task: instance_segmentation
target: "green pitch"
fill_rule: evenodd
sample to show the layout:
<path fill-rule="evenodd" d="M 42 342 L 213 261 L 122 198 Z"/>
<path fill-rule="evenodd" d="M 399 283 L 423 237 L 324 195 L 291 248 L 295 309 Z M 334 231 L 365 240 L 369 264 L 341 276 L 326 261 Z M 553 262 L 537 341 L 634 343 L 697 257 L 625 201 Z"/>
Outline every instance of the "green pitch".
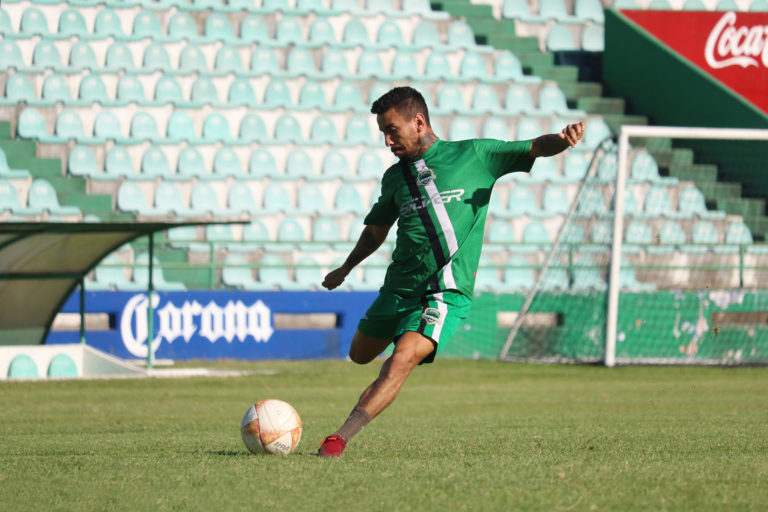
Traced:
<path fill-rule="evenodd" d="M 768 499 L 768 368 L 609 368 L 582 366 L 542 366 L 443 359 L 414 371 L 397 401 L 349 444 L 342 460 L 323 460 L 312 456 L 320 440 L 340 425 L 362 389 L 377 375 L 379 363 L 362 368 L 346 362 L 313 362 L 221 363 L 217 366 L 262 372 L 242 377 L 95 381 L 21 382 L 0 384 L 0 501 L 2 510 L 194 510 L 224 512 L 231 510 L 501 511 L 520 510 L 564 511 L 575 510 L 764 510 Z M 239 438 L 239 421 L 250 403 L 271 396 L 293 403 L 304 421 L 304 433 L 296 454 L 285 457 L 249 455 Z"/>

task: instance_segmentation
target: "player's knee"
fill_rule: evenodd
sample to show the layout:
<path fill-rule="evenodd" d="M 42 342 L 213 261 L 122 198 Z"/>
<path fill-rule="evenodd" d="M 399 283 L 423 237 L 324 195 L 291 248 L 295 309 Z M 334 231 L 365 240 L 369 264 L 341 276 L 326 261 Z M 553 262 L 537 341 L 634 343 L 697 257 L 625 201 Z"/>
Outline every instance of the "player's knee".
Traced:
<path fill-rule="evenodd" d="M 349 357 L 351 361 L 357 364 L 361 364 L 361 365 L 370 363 L 376 356 L 374 355 L 367 354 L 352 347 L 349 352 Z"/>

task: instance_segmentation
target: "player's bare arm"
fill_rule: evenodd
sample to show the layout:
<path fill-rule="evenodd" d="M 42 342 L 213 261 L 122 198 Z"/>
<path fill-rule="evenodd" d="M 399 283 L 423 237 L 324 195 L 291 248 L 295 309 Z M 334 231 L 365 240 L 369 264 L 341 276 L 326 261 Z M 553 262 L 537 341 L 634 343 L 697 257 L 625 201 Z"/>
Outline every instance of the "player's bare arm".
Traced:
<path fill-rule="evenodd" d="M 530 153 L 530 158 L 547 157 L 555 155 L 570 147 L 573 147 L 582 139 L 585 132 L 585 126 L 583 122 L 567 125 L 560 133 L 543 135 L 534 139 L 531 144 Z"/>
<path fill-rule="evenodd" d="M 351 252 L 345 261 L 342 266 L 328 273 L 323 281 L 322 286 L 331 290 L 341 285 L 346 277 L 353 268 L 378 249 L 385 240 L 391 226 L 377 226 L 367 225 L 364 229 L 355 247 Z"/>

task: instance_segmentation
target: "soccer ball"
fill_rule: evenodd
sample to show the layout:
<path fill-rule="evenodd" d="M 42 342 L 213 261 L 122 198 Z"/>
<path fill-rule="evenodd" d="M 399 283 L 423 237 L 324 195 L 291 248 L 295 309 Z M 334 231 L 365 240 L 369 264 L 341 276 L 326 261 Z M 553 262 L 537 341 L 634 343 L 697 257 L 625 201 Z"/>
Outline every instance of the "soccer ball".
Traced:
<path fill-rule="evenodd" d="M 290 404 L 276 399 L 266 399 L 252 405 L 246 412 L 241 423 L 241 436 L 248 450 L 255 454 L 265 453 L 286 455 L 292 453 L 299 443 L 302 431 L 301 421 L 299 416 Z"/>

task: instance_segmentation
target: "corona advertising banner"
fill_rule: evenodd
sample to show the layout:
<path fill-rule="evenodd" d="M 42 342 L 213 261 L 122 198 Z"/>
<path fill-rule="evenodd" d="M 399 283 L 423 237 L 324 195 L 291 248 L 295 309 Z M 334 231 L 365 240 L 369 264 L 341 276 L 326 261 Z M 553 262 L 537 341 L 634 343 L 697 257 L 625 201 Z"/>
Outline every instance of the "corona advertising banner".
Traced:
<path fill-rule="evenodd" d="M 184 359 L 310 359 L 346 357 L 357 323 L 376 294 L 367 292 L 335 293 L 332 299 L 326 292 L 258 292 L 193 291 L 189 292 L 156 292 L 153 296 L 152 335 L 150 335 L 148 294 L 144 293 L 118 292 L 90 292 L 86 294 L 86 313 L 106 315 L 108 327 L 87 331 L 87 344 L 119 357 L 130 359 L 145 359 L 150 346 L 155 358 Z M 79 333 L 75 331 L 52 331 L 46 340 L 47 344 L 78 342 Z M 76 293 L 64 305 L 62 312 L 77 313 L 79 303 Z M 305 321 L 310 314 L 324 316 L 323 325 L 313 326 Z M 275 318 L 280 316 L 284 319 L 279 325 Z"/>
<path fill-rule="evenodd" d="M 649 11 L 621 10 L 622 14 L 630 19 L 668 47 L 768 115 L 768 12 L 741 12 Z"/>

